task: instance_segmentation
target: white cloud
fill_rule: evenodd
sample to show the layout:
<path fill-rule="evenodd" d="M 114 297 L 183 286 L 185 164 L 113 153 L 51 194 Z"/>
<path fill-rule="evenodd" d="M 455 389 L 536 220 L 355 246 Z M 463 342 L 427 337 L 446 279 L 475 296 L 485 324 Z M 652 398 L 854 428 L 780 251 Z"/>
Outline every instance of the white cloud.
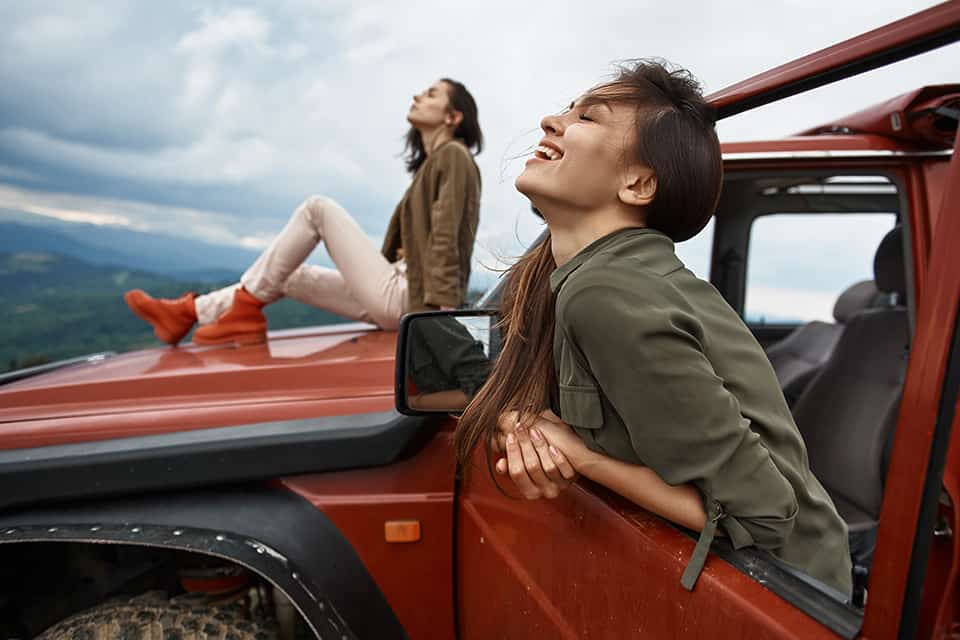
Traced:
<path fill-rule="evenodd" d="M 264 49 L 271 25 L 252 9 L 232 9 L 221 14 L 203 12 L 198 20 L 202 26 L 184 35 L 177 44 L 176 51 L 208 54 L 220 52 L 232 46 L 251 46 Z"/>
<path fill-rule="evenodd" d="M 29 16 L 17 25 L 10 34 L 11 40 L 19 46 L 36 50 L 45 50 L 54 55 L 91 49 L 91 43 L 111 37 L 124 23 L 126 12 L 121 5 L 105 6 L 101 2 L 78 5 L 61 5 L 56 13 L 42 12 Z"/>
<path fill-rule="evenodd" d="M 0 148 L 16 149 L 21 156 L 52 162 L 59 160 L 82 166 L 91 173 L 157 181 L 177 180 L 188 183 L 236 182 L 262 177 L 272 170 L 275 151 L 271 144 L 260 137 L 229 138 L 212 131 L 186 148 L 171 148 L 156 152 L 106 148 L 87 143 L 67 141 L 29 130 L 7 129 L 0 131 Z"/>
<path fill-rule="evenodd" d="M 209 103 L 209 99 L 215 85 L 215 72 L 213 66 L 208 63 L 202 62 L 193 65 L 187 72 L 184 81 L 184 90 L 182 98 L 184 106 L 191 107 Z"/>
<path fill-rule="evenodd" d="M 225 213 L 181 207 L 173 207 L 115 198 L 102 198 L 79 196 L 74 194 L 32 190 L 0 184 L 0 209 L 31 213 L 64 221 L 123 227 L 141 231 L 151 231 L 174 235 L 180 235 L 183 229 L 190 229 L 192 237 L 217 244 L 238 245 L 256 249 L 265 248 L 273 236 L 246 236 L 239 232 L 236 218 Z"/>
<path fill-rule="evenodd" d="M 109 214 L 49 207 L 31 202 L 25 202 L 18 207 L 26 212 L 67 222 L 92 224 L 99 226 L 117 226 L 143 230 L 143 227 L 139 227 L 131 222 L 130 218 L 120 215 Z"/>

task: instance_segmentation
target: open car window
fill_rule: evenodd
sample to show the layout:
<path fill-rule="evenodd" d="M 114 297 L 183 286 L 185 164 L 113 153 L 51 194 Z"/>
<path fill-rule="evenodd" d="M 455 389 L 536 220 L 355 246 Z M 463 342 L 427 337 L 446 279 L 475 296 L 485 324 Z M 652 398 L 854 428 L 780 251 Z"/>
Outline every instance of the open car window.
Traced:
<path fill-rule="evenodd" d="M 801 324 L 813 321 L 835 322 L 834 307 L 840 294 L 855 283 L 873 280 L 873 257 L 883 237 L 896 223 L 896 213 L 812 213 L 765 214 L 754 220 L 751 231 L 747 261 L 744 318 L 751 325 L 778 324 Z"/>

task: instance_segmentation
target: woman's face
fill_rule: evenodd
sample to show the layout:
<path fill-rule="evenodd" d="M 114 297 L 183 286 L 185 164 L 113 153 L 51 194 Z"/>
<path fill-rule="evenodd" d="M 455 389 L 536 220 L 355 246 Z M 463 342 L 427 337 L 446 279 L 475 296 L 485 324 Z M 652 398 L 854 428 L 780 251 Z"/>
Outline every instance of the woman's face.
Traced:
<path fill-rule="evenodd" d="M 445 82 L 439 79 L 429 87 L 413 97 L 413 101 L 407 115 L 408 122 L 413 126 L 419 128 L 433 129 L 445 125 L 451 116 L 449 93 L 449 85 Z"/>
<path fill-rule="evenodd" d="M 633 106 L 616 103 L 602 102 L 584 105 L 581 97 L 564 112 L 544 117 L 540 123 L 544 135 L 515 184 L 517 189 L 529 198 L 538 209 L 549 209 L 551 204 L 588 211 L 615 203 L 623 183 L 626 169 L 625 154 L 633 143 L 636 112 Z"/>

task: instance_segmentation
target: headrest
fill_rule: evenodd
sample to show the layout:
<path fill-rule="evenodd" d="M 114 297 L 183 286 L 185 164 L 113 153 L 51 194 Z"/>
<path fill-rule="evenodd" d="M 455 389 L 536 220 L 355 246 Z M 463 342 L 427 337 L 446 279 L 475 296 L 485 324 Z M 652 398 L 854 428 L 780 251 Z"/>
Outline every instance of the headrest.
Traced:
<path fill-rule="evenodd" d="M 904 261 L 902 225 L 897 225 L 883 238 L 877 250 L 874 261 L 875 282 L 879 290 L 886 293 L 896 293 L 902 300 L 906 292 L 906 279 Z"/>
<path fill-rule="evenodd" d="M 835 304 L 833 312 L 835 320 L 839 323 L 845 323 L 855 314 L 876 304 L 879 292 L 873 280 L 865 280 L 856 283 L 847 288 L 838 298 Z"/>

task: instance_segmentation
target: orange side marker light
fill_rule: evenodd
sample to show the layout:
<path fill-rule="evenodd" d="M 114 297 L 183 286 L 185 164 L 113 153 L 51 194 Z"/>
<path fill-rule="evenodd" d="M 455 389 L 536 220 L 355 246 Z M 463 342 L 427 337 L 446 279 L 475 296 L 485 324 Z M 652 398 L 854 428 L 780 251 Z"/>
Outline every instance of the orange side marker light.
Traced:
<path fill-rule="evenodd" d="M 394 521 L 386 521 L 384 527 L 386 543 L 410 543 L 419 541 L 421 538 L 421 523 L 417 520 L 398 520 Z"/>

